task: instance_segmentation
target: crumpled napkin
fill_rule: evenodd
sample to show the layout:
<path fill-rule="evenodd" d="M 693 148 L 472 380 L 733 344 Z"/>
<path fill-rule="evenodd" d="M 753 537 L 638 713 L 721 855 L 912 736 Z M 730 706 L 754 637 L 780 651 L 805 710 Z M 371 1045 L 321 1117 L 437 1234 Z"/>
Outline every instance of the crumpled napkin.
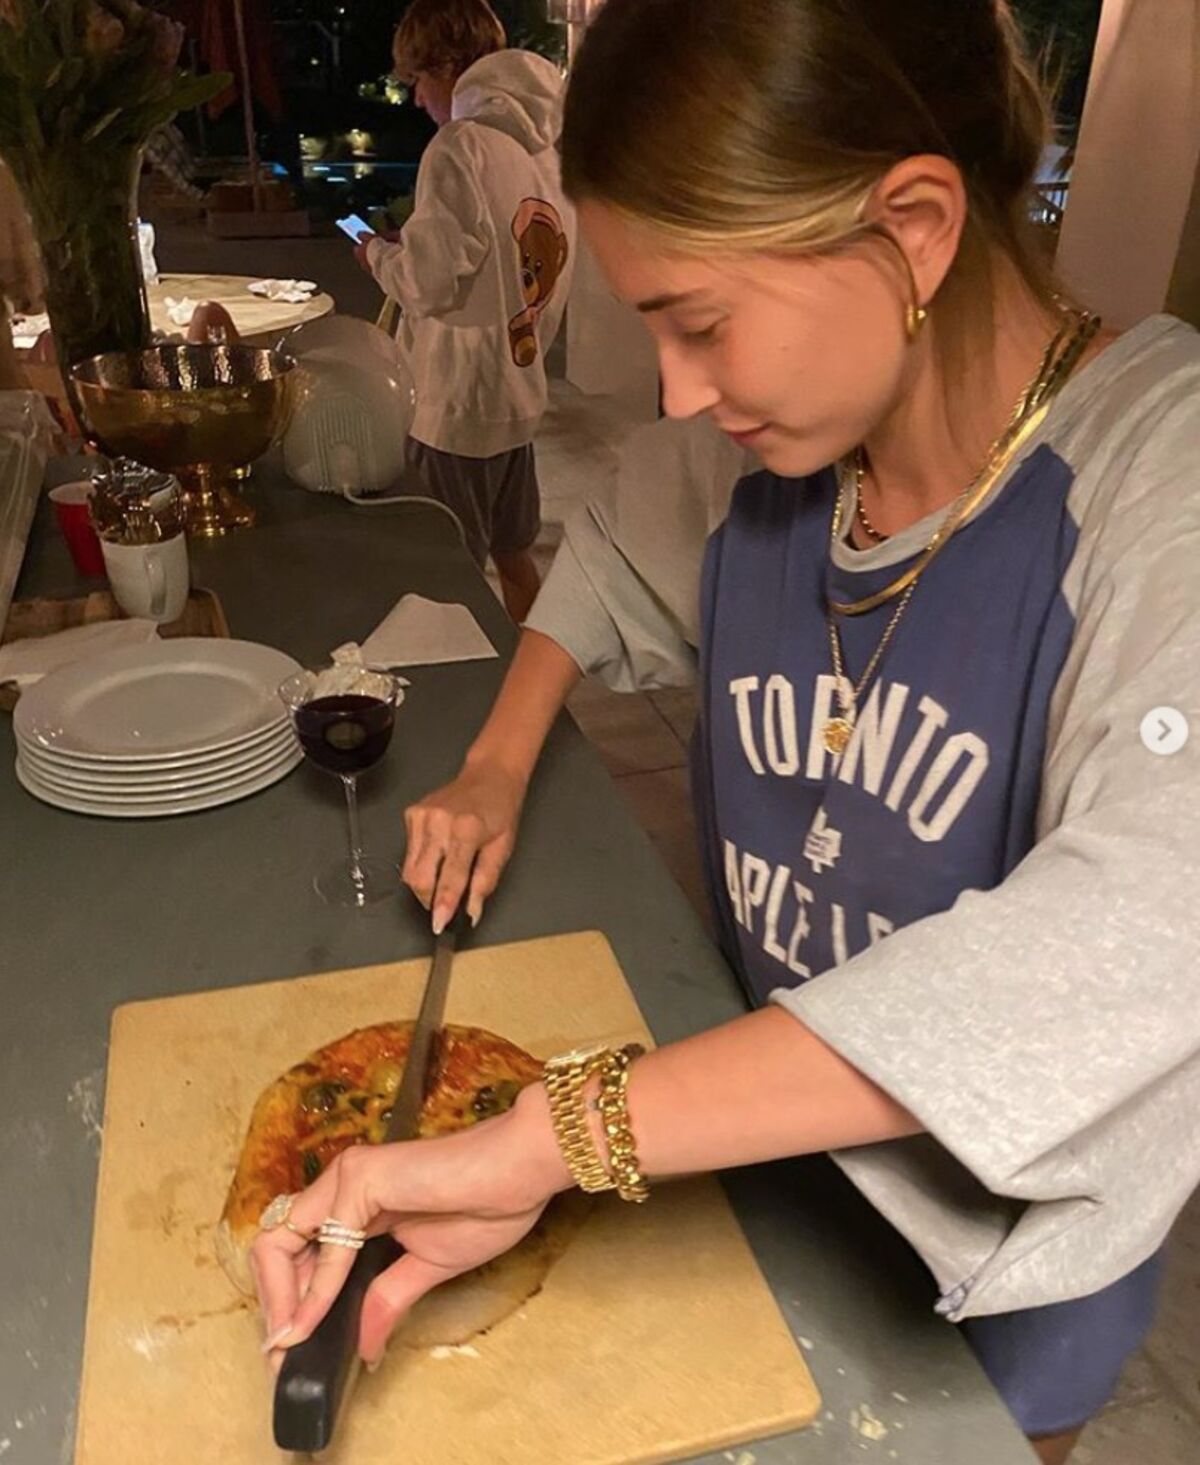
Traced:
<path fill-rule="evenodd" d="M 468 608 L 463 604 L 437 602 L 416 594 L 404 596 L 362 644 L 362 656 L 367 665 L 388 668 L 495 658 L 498 653 Z"/>
<path fill-rule="evenodd" d="M 308 301 L 317 288 L 316 283 L 308 280 L 282 279 L 266 279 L 251 283 L 246 287 L 250 292 L 273 301 L 282 301 L 290 303 L 300 303 Z"/>
<path fill-rule="evenodd" d="M 11 321 L 14 346 L 18 349 L 33 349 L 41 335 L 50 329 L 49 316 L 44 313 L 37 315 L 15 315 Z"/>
<path fill-rule="evenodd" d="M 132 645 L 148 643 L 156 638 L 158 628 L 153 620 L 133 618 L 116 621 L 96 622 L 75 627 L 47 636 L 22 639 L 0 647 L 0 683 L 14 683 L 23 688 L 32 685 L 51 672 L 77 661 L 97 656 Z"/>
<path fill-rule="evenodd" d="M 164 301 L 168 316 L 172 323 L 183 326 L 189 325 L 192 317 L 200 302 L 189 298 L 176 299 L 168 296 Z"/>
<path fill-rule="evenodd" d="M 315 674 L 312 693 L 313 698 L 346 694 L 374 696 L 384 700 L 391 699 L 392 689 L 390 680 L 371 668 L 364 658 L 363 650 L 357 643 L 348 642 L 331 652 L 331 665 Z M 402 690 L 411 684 L 405 678 L 395 677 L 395 681 Z M 401 689 L 393 704 L 398 707 L 404 702 L 404 693 Z"/>

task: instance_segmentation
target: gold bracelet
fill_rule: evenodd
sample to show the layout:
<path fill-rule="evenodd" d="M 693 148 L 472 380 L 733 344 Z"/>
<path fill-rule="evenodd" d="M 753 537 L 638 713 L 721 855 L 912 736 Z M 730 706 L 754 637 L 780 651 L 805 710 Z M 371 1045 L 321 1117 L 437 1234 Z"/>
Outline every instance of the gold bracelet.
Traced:
<path fill-rule="evenodd" d="M 609 1150 L 609 1167 L 613 1182 L 622 1200 L 639 1204 L 649 1198 L 649 1185 L 640 1170 L 634 1137 L 629 1122 L 627 1094 L 630 1071 L 634 1060 L 646 1051 L 639 1045 L 631 1044 L 607 1055 L 601 1068 L 601 1087 L 598 1101 Z"/>
<path fill-rule="evenodd" d="M 560 1150 L 575 1182 L 585 1192 L 596 1193 L 617 1188 L 617 1184 L 603 1162 L 591 1135 L 587 1120 L 583 1091 L 588 1080 L 612 1059 L 612 1051 L 606 1048 L 571 1052 L 548 1060 L 544 1066 L 543 1080 L 549 1101 L 550 1116 Z"/>

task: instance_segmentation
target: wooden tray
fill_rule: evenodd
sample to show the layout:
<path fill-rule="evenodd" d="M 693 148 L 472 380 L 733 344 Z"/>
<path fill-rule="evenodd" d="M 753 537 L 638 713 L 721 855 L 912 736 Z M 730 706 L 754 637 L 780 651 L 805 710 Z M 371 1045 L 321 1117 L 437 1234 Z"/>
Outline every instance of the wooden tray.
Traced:
<path fill-rule="evenodd" d="M 325 1465 L 658 1465 L 789 1430 L 812 1422 L 820 1407 L 813 1380 L 718 1183 L 707 1177 L 657 1186 L 644 1207 L 602 1197 L 536 1297 L 463 1350 L 416 1350 L 394 1343 L 379 1373 L 361 1380 Z M 258 1092 L 303 1054 L 358 1025 L 415 1015 L 429 965 L 423 960 L 130 1004 L 116 1009 L 111 1034 L 75 1465 L 288 1465 L 271 1441 L 271 1387 L 259 1352 L 260 1322 L 216 1267 L 212 1235 Z M 653 1043 L 613 953 L 599 933 L 579 933 L 463 952 L 456 958 L 446 1020 L 499 1030 L 542 1058 L 586 1041 Z"/>
<path fill-rule="evenodd" d="M 96 591 L 84 597 L 65 599 L 42 598 L 12 603 L 0 639 L 1 644 L 48 635 L 83 625 L 127 618 L 110 591 Z M 175 621 L 160 625 L 158 633 L 161 638 L 192 637 L 230 637 L 231 633 L 222 605 L 213 591 L 193 587 L 182 615 Z M 10 684 L 0 684 L 0 710 L 11 712 L 19 699 L 20 689 Z"/>

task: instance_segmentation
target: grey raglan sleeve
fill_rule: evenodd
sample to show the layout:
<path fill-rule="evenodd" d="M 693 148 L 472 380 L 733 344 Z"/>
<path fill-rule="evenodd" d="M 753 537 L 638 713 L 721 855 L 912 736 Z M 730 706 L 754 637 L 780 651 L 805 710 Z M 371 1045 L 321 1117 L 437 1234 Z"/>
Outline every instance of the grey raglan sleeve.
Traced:
<path fill-rule="evenodd" d="M 725 516 L 734 485 L 752 463 L 704 418 L 683 422 L 659 421 L 639 428 L 622 444 L 609 480 L 598 486 L 588 504 L 568 517 L 558 555 L 525 625 L 560 643 L 586 674 L 597 675 L 615 690 L 628 691 L 689 685 L 695 678 L 699 625 L 700 578 L 707 537 Z"/>
<path fill-rule="evenodd" d="M 549 637 L 565 649 L 585 674 L 599 677 L 615 691 L 632 691 L 688 685 L 695 679 L 696 654 L 686 629 L 657 596 L 645 577 L 614 543 L 595 505 L 590 505 L 569 520 L 552 568 L 524 625 Z"/>
<path fill-rule="evenodd" d="M 1200 1176 L 1200 513 L 1200 408 L 1185 402 L 1167 412 L 1113 489 L 1093 495 L 1081 516 L 1079 544 L 1063 590 L 1076 615 L 1076 634 L 1052 704 L 1037 845 L 998 889 L 965 893 L 950 910 L 907 927 L 816 981 L 772 997 L 911 1111 L 937 1143 L 993 1195 L 1030 1203 L 997 1254 L 977 1248 L 973 1300 L 951 1302 L 948 1312 L 987 1312 L 1096 1290 L 1134 1267 L 1158 1245 Z M 910 1238 L 943 1281 L 958 1281 L 923 1198 L 908 1176 L 903 1145 L 873 1147 L 843 1157 L 852 1177 Z M 1177 708 L 1191 721 L 1192 740 L 1175 756 L 1155 756 L 1138 733 L 1146 713 L 1164 704 Z M 1113 1224 L 1093 1229 L 1104 1245 L 1088 1247 L 1086 1220 L 1108 1205 Z M 913 1165 L 928 1163 L 928 1140 L 912 1149 Z"/>

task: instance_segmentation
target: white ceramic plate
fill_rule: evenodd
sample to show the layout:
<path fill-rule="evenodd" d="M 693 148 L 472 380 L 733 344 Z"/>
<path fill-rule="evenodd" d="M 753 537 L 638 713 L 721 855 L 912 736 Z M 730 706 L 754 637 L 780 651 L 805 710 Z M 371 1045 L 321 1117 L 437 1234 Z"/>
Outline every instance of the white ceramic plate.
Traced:
<path fill-rule="evenodd" d="M 158 794 L 218 787 L 241 779 L 280 761 L 298 745 L 293 730 L 286 726 L 278 736 L 235 757 L 181 770 L 131 772 L 122 767 L 116 771 L 81 769 L 54 763 L 32 746 L 21 744 L 19 756 L 25 768 L 43 782 L 65 792 L 74 792 L 84 797 Z"/>
<path fill-rule="evenodd" d="M 17 779 L 29 793 L 43 802 L 64 810 L 113 818 L 154 818 L 201 811 L 233 802 L 264 790 L 290 773 L 304 757 L 297 747 L 283 762 L 255 775 L 217 790 L 206 790 L 166 803 L 146 801 L 104 802 L 58 791 L 43 782 L 18 760 L 16 766 Z"/>
<path fill-rule="evenodd" d="M 261 766 L 235 773 L 216 782 L 197 787 L 179 787 L 162 790 L 97 790 L 79 787 L 46 776 L 23 760 L 19 761 L 28 783 L 37 785 L 38 789 L 69 799 L 109 807 L 128 805 L 132 807 L 175 806 L 243 785 L 289 764 L 294 754 L 288 750 L 283 750 Z"/>
<path fill-rule="evenodd" d="M 223 766 L 231 759 L 251 756 L 284 739 L 292 730 L 291 718 L 286 715 L 256 732 L 214 750 L 163 757 L 123 758 L 83 755 L 46 746 L 33 740 L 17 736 L 18 747 L 24 754 L 35 754 L 38 759 L 65 772 L 79 772 L 92 777 L 99 775 L 123 775 L 162 777 L 194 771 L 200 772 Z"/>
<path fill-rule="evenodd" d="M 277 686 L 300 668 L 292 658 L 272 648 L 247 642 L 214 638 L 181 638 L 113 652 L 88 662 L 72 664 L 46 676 L 23 695 L 14 714 L 14 728 L 21 741 L 70 757 L 113 763 L 197 757 L 231 748 L 264 735 L 281 720 Z"/>

